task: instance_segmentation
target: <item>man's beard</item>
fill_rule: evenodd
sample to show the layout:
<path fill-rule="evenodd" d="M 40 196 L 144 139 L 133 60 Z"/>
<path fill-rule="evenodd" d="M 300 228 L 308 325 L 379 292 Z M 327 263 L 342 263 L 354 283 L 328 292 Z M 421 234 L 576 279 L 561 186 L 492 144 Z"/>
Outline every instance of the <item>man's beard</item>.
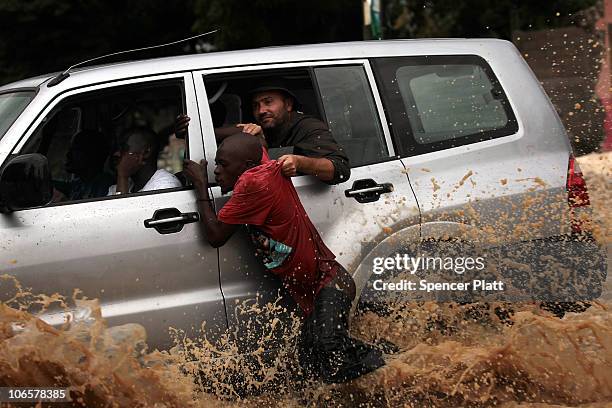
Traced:
<path fill-rule="evenodd" d="M 273 116 L 265 116 L 263 117 L 258 119 L 258 123 L 264 130 L 268 130 L 277 128 L 283 121 L 283 118 L 276 118 Z M 272 119 L 268 121 L 265 120 L 268 119 Z"/>
<path fill-rule="evenodd" d="M 272 130 L 276 128 L 277 126 L 276 121 L 271 122 L 267 123 L 262 123 L 260 120 L 260 125 L 263 130 Z"/>
<path fill-rule="evenodd" d="M 268 125 L 264 125 L 263 123 L 259 123 L 263 130 L 267 141 L 273 145 L 275 141 L 287 126 L 289 122 L 291 117 L 289 112 L 285 112 L 287 113 L 273 121 Z"/>

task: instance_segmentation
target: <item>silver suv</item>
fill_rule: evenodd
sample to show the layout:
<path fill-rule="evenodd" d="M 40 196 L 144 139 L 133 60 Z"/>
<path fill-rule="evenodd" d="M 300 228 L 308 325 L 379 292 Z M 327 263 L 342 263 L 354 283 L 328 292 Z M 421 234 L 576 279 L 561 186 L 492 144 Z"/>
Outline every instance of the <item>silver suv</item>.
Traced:
<path fill-rule="evenodd" d="M 111 325 L 136 322 L 146 327 L 150 345 L 164 349 L 170 345 L 169 326 L 194 334 L 204 320 L 208 331 L 239 333 L 249 328 L 235 305 L 257 296 L 263 302 L 275 300 L 281 286 L 262 270 L 244 230 L 217 250 L 202 238 L 193 188 L 185 183 L 177 188 L 81 199 L 51 197 L 61 183 L 70 183 L 75 176 L 66 169 L 66 157 L 76 134 L 87 130 L 107 138 L 109 157 L 117 135 L 130 126 L 145 125 L 155 130 L 164 146 L 157 164 L 180 177 L 183 156 L 196 161 L 206 158 L 212 167 L 216 148 L 214 128 L 252 121 L 248 91 L 262 78 L 282 78 L 299 100 L 303 111 L 325 121 L 351 160 L 351 178 L 333 187 L 305 175 L 293 179 L 307 212 L 338 260 L 355 276 L 362 304 L 372 290 L 374 259 L 409 253 L 416 255 L 433 243 L 457 241 L 490 248 L 517 247 L 537 243 L 535 256 L 529 248 L 527 258 L 566 263 L 576 259 L 584 266 L 569 269 L 579 281 L 586 275 L 606 276 L 604 257 L 588 233 L 588 194 L 559 117 L 531 70 L 511 43 L 497 40 L 451 39 L 361 42 L 272 48 L 146 60 L 80 69 L 63 76 L 45 75 L 0 87 L 0 268 L 37 293 L 59 293 L 70 296 L 75 287 L 101 301 L 103 315 Z M 185 140 L 171 136 L 173 122 L 180 112 L 192 117 Z M 42 317 L 52 323 L 62 323 L 65 314 L 51 309 Z M 210 179 L 216 209 L 228 200 Z M 596 280 L 588 297 L 597 297 L 602 279 Z M 108 159 L 102 171 L 113 173 Z M 291 299 L 284 300 L 291 311 Z"/>

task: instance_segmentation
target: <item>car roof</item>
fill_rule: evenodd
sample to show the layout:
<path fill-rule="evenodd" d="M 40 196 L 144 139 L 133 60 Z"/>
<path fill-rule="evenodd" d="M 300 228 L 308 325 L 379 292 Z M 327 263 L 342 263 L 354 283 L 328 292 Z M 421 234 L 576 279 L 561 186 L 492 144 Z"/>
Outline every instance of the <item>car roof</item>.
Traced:
<path fill-rule="evenodd" d="M 405 39 L 401 40 L 362 41 L 289 46 L 278 46 L 253 49 L 176 56 L 83 67 L 70 71 L 70 76 L 59 84 L 59 88 L 70 88 L 112 80 L 165 73 L 177 72 L 226 67 L 306 61 L 368 58 L 380 56 L 407 55 L 470 54 L 486 54 L 487 50 L 510 45 L 507 41 L 495 39 Z M 0 87 L 0 92 L 11 89 L 38 87 L 59 73 L 52 73 L 14 82 Z"/>

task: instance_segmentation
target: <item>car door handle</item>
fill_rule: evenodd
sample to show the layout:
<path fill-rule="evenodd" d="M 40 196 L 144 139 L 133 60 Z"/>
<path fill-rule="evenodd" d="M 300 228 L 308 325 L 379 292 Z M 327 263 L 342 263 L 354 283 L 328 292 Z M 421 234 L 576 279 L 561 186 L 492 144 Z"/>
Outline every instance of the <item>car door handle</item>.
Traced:
<path fill-rule="evenodd" d="M 182 222 L 183 224 L 198 221 L 197 213 L 186 213 L 180 215 L 182 216 L 166 218 L 157 220 L 151 219 L 145 221 L 145 226 L 150 228 L 156 225 L 173 224 L 177 222 Z"/>
<path fill-rule="evenodd" d="M 369 193 L 378 193 L 380 194 L 384 192 L 390 192 L 393 190 L 384 185 L 380 185 L 378 186 L 372 187 L 354 190 L 347 190 L 345 193 L 347 197 L 351 197 L 362 194 Z"/>
<path fill-rule="evenodd" d="M 191 223 L 199 221 L 199 215 L 197 212 L 181 213 L 177 208 L 167 208 L 163 209 L 159 209 L 155 211 L 152 218 L 144 221 L 145 228 L 154 228 L 158 233 L 165 234 L 180 232 L 182 229 L 184 224 Z"/>
<path fill-rule="evenodd" d="M 361 179 L 355 181 L 351 189 L 345 190 L 345 197 L 354 198 L 361 203 L 367 203 L 377 201 L 380 197 L 381 194 L 393 192 L 393 185 L 390 183 L 377 184 L 373 179 Z"/>

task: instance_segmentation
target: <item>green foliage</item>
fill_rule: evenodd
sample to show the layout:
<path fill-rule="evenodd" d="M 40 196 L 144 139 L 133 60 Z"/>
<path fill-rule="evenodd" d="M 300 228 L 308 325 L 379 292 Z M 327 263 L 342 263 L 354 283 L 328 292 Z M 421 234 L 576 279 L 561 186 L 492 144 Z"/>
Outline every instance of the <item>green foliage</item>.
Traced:
<path fill-rule="evenodd" d="M 219 27 L 221 32 L 206 40 L 221 50 L 292 44 L 358 40 L 362 39 L 362 2 L 354 0 L 168 0 L 124 0 L 0 0 L 0 84 L 39 74 L 62 70 L 79 61 L 117 51 L 168 42 Z M 543 28 L 571 24 L 575 12 L 593 5 L 597 0 L 551 0 L 541 1 L 519 0 L 383 0 L 384 38 L 446 37 L 493 37 L 510 38 L 512 31 Z M 127 59 L 135 59 L 189 52 L 193 49 L 183 45 L 176 48 L 130 55 Z"/>
<path fill-rule="evenodd" d="M 577 24 L 580 16 L 575 13 L 595 5 L 598 0 L 547 0 L 543 1 L 523 0 L 436 0 L 385 0 L 385 38 L 461 37 L 492 37 L 510 39 L 514 30 L 529 30 L 560 27 Z"/>
<path fill-rule="evenodd" d="M 362 39 L 362 14 L 361 3 L 353 0 L 315 0 L 305 1 L 283 0 L 256 0 L 252 1 L 230 0 L 195 0 L 196 21 L 194 25 L 194 31 L 202 31 L 214 28 L 221 28 L 221 32 L 215 35 L 214 44 L 220 49 L 235 49 L 279 45 L 358 40 Z"/>
<path fill-rule="evenodd" d="M 124 1 L 82 0 L 0 0 L 0 84 L 39 74 L 62 70 L 75 63 L 86 59 L 121 50 L 146 46 L 171 41 L 191 35 L 191 26 L 193 22 L 193 1 L 131 0 Z M 153 54 L 136 54 L 127 58 L 142 58 L 157 55 Z"/>

